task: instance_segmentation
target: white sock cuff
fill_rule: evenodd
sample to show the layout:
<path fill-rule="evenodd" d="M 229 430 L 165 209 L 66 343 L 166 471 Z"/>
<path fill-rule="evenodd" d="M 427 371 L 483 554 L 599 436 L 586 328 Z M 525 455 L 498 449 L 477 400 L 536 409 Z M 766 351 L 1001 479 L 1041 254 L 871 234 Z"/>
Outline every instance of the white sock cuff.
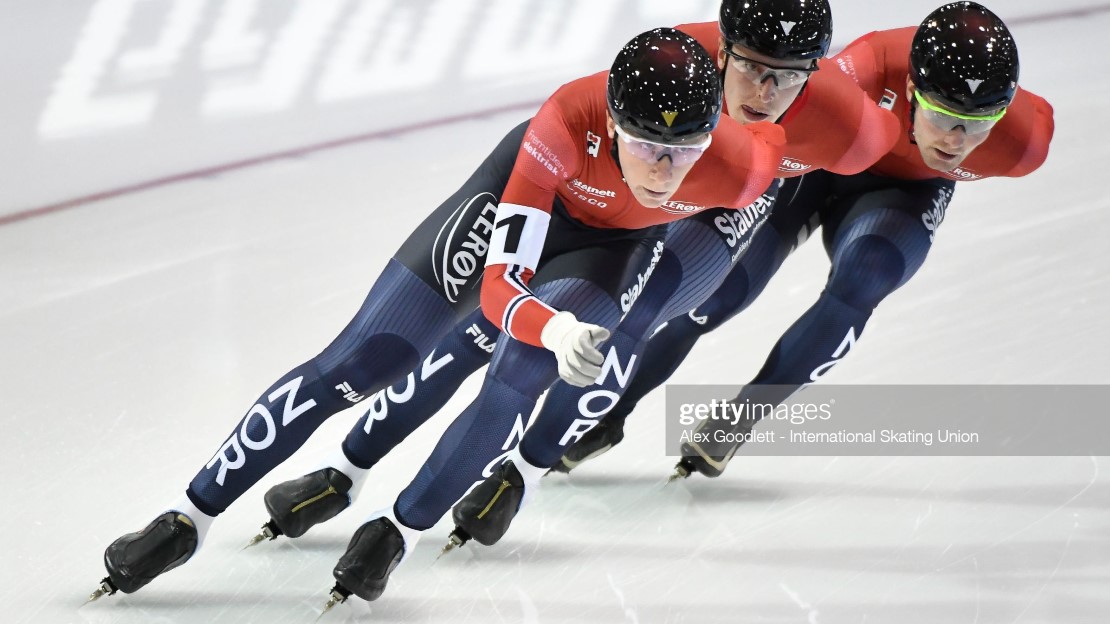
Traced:
<path fill-rule="evenodd" d="M 367 517 L 366 522 L 383 517 L 388 518 L 398 530 L 402 537 L 404 542 L 404 552 L 401 563 L 408 558 L 413 551 L 422 536 L 424 531 L 412 528 L 405 525 L 396 518 L 392 506 L 372 513 Z"/>
<path fill-rule="evenodd" d="M 308 470 L 306 474 L 330 467 L 335 469 L 347 476 L 353 483 L 350 494 L 352 500 L 356 497 L 368 474 L 369 470 L 358 467 L 350 462 L 340 444 L 323 456 L 315 467 Z"/>
<path fill-rule="evenodd" d="M 204 513 L 195 506 L 186 494 L 182 493 L 180 497 L 164 508 L 161 513 L 168 511 L 174 511 L 185 515 L 192 521 L 197 531 L 198 537 L 198 541 L 196 550 L 199 551 L 206 536 L 215 518 Z"/>
<path fill-rule="evenodd" d="M 536 466 L 526 461 L 521 454 L 518 446 L 513 449 L 509 454 L 507 459 L 512 461 L 524 480 L 526 489 L 532 489 L 538 486 L 540 480 L 547 472 L 549 468 Z"/>

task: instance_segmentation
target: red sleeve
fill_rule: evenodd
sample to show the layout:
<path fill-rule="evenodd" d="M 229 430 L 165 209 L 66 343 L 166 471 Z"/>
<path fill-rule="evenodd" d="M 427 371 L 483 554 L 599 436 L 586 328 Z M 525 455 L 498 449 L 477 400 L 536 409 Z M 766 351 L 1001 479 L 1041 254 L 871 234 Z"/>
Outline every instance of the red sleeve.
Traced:
<path fill-rule="evenodd" d="M 512 338 L 540 347 L 540 331 L 556 312 L 537 298 L 527 286 L 537 267 L 548 228 L 552 203 L 559 185 L 574 175 L 578 167 L 570 126 L 557 100 L 571 83 L 546 102 L 529 125 L 498 209 L 482 284 L 480 298 L 484 316 Z"/>
<path fill-rule="evenodd" d="M 1047 158 L 1050 141 L 1054 133 L 1054 112 L 1052 107 L 1046 100 L 1027 91 L 1020 90 L 1006 117 L 1014 116 L 1010 121 L 1016 121 L 1028 125 L 1021 134 L 1026 136 L 1023 154 L 1014 167 L 1002 175 L 1008 177 L 1021 177 L 1027 175 L 1041 166 Z M 1005 116 L 999 130 L 1010 132 Z"/>
<path fill-rule="evenodd" d="M 872 97 L 873 101 L 878 101 L 883 91 L 884 76 L 877 51 L 870 41 L 880 33 L 873 32 L 859 38 L 851 43 L 832 59 L 838 68 L 847 75 L 862 89 Z"/>
<path fill-rule="evenodd" d="M 896 116 L 891 112 L 880 107 L 863 91 L 850 85 L 841 84 L 845 107 L 838 109 L 853 117 L 828 127 L 833 128 L 842 128 L 846 135 L 837 145 L 842 153 L 832 155 L 836 159 L 825 167 L 830 172 L 842 175 L 854 175 L 869 168 L 885 155 L 893 149 L 901 133 L 901 126 Z"/>
<path fill-rule="evenodd" d="M 787 142 L 786 155 L 788 159 L 808 164 L 841 175 L 853 175 L 868 169 L 893 148 L 900 135 L 900 125 L 896 116 L 878 105 L 847 75 L 830 60 L 822 61 L 820 70 L 811 77 L 801 98 L 791 107 L 780 122 L 786 130 Z M 804 173 L 805 169 L 796 171 L 795 176 Z M 791 170 L 783 169 L 789 176 Z"/>
<path fill-rule="evenodd" d="M 742 209 L 757 200 L 778 175 L 777 169 L 782 159 L 786 138 L 785 130 L 780 125 L 767 121 L 748 124 L 728 124 L 750 134 L 749 146 L 750 154 L 747 162 L 748 172 L 745 178 L 746 182 L 740 196 L 734 203 L 733 208 Z M 734 159 L 733 167 L 744 161 Z"/>
<path fill-rule="evenodd" d="M 688 198 L 703 205 L 742 210 L 758 199 L 778 175 L 777 168 L 782 159 L 785 133 L 781 126 L 767 121 L 743 124 L 727 116 L 722 116 L 709 151 L 694 167 L 683 182 L 680 193 L 690 192 Z"/>

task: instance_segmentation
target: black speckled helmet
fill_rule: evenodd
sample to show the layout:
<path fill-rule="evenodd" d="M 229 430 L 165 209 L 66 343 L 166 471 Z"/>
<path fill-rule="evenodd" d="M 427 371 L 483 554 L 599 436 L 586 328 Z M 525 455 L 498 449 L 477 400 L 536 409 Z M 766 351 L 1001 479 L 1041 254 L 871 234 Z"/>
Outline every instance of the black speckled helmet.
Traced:
<path fill-rule="evenodd" d="M 786 61 L 815 60 L 825 56 L 831 44 L 833 25 L 832 15 L 828 0 L 723 0 L 720 8 L 719 27 L 723 39 L 730 44 L 738 44 L 772 58 Z"/>
<path fill-rule="evenodd" d="M 1020 67 L 1016 44 L 1002 20 L 982 5 L 972 2 L 956 2 L 938 8 L 925 19 L 915 33 L 910 54 L 910 74 L 915 87 L 942 106 L 956 112 L 971 115 L 990 113 L 1008 105 L 1016 93 Z"/>
<path fill-rule="evenodd" d="M 672 28 L 659 28 L 640 34 L 625 45 L 616 57 L 608 77 L 607 99 L 610 115 L 622 129 L 647 140 L 668 144 L 680 144 L 698 140 L 717 126 L 721 112 L 722 94 L 719 72 L 714 61 L 695 39 Z"/>

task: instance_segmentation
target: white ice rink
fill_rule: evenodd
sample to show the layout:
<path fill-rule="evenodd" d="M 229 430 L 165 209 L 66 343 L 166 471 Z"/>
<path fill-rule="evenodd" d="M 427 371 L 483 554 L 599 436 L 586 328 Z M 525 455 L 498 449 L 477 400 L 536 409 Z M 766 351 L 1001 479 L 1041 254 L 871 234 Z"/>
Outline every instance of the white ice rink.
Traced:
<path fill-rule="evenodd" d="M 102 551 L 115 537 L 143 527 L 206 463 L 259 392 L 289 368 L 318 352 L 343 327 L 398 244 L 471 170 L 511 126 L 530 115 L 527 110 L 480 116 L 223 171 L 38 214 L 23 211 L 147 180 L 141 175 L 68 190 L 66 185 L 113 167 L 114 152 L 46 136 L 36 114 L 19 130 L 59 153 L 84 150 L 83 160 L 25 175 L 10 154 L 1 186 L 9 219 L 0 229 L 0 622 L 307 624 L 315 619 L 332 583 L 331 570 L 364 515 L 389 503 L 413 475 L 445 425 L 476 393 L 472 378 L 445 410 L 374 469 L 354 508 L 303 537 L 240 550 L 266 518 L 261 499 L 268 486 L 301 474 L 322 450 L 339 442 L 357 414 L 337 414 L 302 450 L 221 515 L 196 558 L 135 594 L 81 604 L 103 576 Z M 569 477 L 551 478 L 505 539 L 493 548 L 473 546 L 433 562 L 451 526 L 440 522 L 393 577 L 384 596 L 373 604 L 354 599 L 325 616 L 329 622 L 492 622 L 997 623 L 1050 624 L 1110 622 L 1110 464 L 1106 457 L 968 458 L 738 458 L 719 480 L 693 478 L 663 488 L 675 459 L 662 455 L 662 393 L 655 393 L 629 422 L 627 443 Z M 1022 83 L 1055 106 L 1056 132 L 1048 162 L 1031 177 L 960 184 L 925 268 L 879 308 L 856 350 L 826 377 L 830 383 L 1105 384 L 1110 376 L 1110 205 L 1103 178 L 1110 167 L 1110 91 L 1105 44 L 1110 7 L 1094 2 L 994 1 L 1021 46 Z M 774 341 L 820 292 L 829 262 L 813 241 L 789 260 L 753 308 L 700 343 L 673 383 L 743 383 L 757 371 Z M 389 117 L 352 125 L 349 135 L 452 117 L 457 106 L 479 111 L 540 99 L 565 79 L 601 68 L 590 58 L 519 96 L 501 82 L 491 100 L 459 102 L 431 84 L 404 92 Z M 917 23 L 933 2 L 899 2 L 897 9 L 833 0 L 840 45 L 871 29 Z M 643 13 L 618 25 L 623 37 L 648 26 L 713 18 L 713 1 Z M 152 122 L 101 135 L 104 147 L 165 131 Z M 224 154 L 208 143 L 213 153 L 180 173 L 268 152 L 270 146 Z M 145 146 L 152 161 L 192 147 L 181 137 Z M 79 26 L 87 13 L 127 3 L 105 0 L 70 8 Z M 64 62 L 80 35 L 77 27 L 59 54 Z M 60 62 L 40 69 L 61 85 Z M 27 111 L 46 96 L 23 93 Z M 161 2 L 184 11 L 191 0 Z M 26 159 L 46 163 L 37 147 Z"/>

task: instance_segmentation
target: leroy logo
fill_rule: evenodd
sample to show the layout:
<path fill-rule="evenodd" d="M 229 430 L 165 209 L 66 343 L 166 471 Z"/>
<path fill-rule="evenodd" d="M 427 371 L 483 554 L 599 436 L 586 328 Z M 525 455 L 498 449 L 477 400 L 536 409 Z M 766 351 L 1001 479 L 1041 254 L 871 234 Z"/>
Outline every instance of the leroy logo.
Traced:
<path fill-rule="evenodd" d="M 489 193 L 482 193 L 460 205 L 437 233 L 432 250 L 432 266 L 434 275 L 448 301 L 454 303 L 458 301 L 461 290 L 471 282 L 476 282 L 475 276 L 480 277 L 492 232 L 494 218 L 496 214 L 496 197 Z M 470 289 L 474 288 L 478 283 L 470 283 Z"/>
<path fill-rule="evenodd" d="M 946 173 L 948 176 L 958 180 L 968 181 L 981 179 L 983 176 L 962 168 L 958 167 Z"/>
<path fill-rule="evenodd" d="M 664 212 L 683 215 L 692 214 L 706 209 L 708 207 L 700 205 L 687 203 L 676 201 L 667 201 L 660 207 Z"/>
<path fill-rule="evenodd" d="M 785 172 L 794 172 L 805 171 L 812 168 L 814 165 L 809 164 L 784 156 L 781 161 L 779 166 L 779 170 Z"/>

